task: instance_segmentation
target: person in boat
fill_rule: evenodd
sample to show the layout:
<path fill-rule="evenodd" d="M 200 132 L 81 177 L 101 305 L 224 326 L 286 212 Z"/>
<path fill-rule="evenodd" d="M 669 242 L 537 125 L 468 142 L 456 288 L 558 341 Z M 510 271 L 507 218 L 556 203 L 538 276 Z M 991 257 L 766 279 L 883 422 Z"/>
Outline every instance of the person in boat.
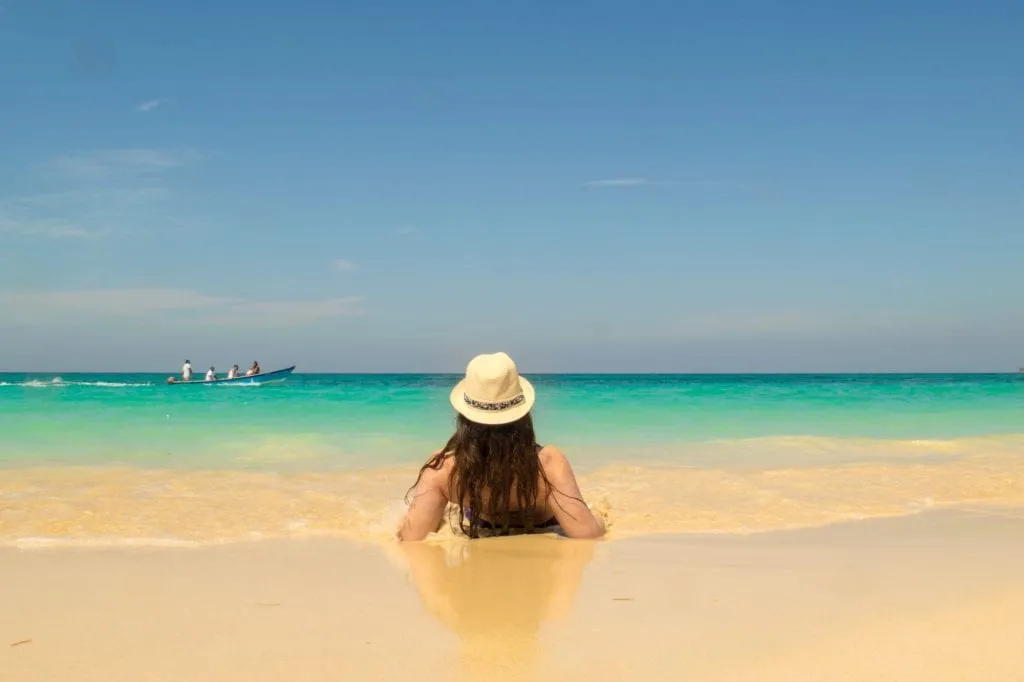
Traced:
<path fill-rule="evenodd" d="M 422 467 L 407 496 L 408 509 L 395 534 L 400 541 L 417 541 L 440 529 L 449 503 L 457 510 L 458 529 L 471 538 L 524 532 L 559 531 L 572 538 L 598 538 L 605 534 L 605 523 L 585 504 L 569 460 L 556 446 L 537 444 L 531 413 L 536 393 L 530 382 L 519 376 L 514 361 L 505 353 L 479 355 L 469 362 L 465 376 L 452 391 L 449 399 L 456 412 L 456 430 L 443 448 L 434 453 Z"/>
<path fill-rule="evenodd" d="M 231 368 L 228 373 L 227 379 L 234 379 L 238 377 L 240 370 L 239 365 L 235 364 Z"/>
<path fill-rule="evenodd" d="M 214 366 L 211 366 L 206 374 L 205 379 L 207 381 L 216 381 L 217 377 Z"/>
<path fill-rule="evenodd" d="M 182 381 L 190 381 L 192 377 L 192 367 L 189 360 L 187 358 L 183 364 L 182 371 Z"/>
<path fill-rule="evenodd" d="M 246 372 L 246 376 L 252 376 L 260 374 L 261 370 L 260 366 L 258 361 L 254 361 L 251 366 Z"/>

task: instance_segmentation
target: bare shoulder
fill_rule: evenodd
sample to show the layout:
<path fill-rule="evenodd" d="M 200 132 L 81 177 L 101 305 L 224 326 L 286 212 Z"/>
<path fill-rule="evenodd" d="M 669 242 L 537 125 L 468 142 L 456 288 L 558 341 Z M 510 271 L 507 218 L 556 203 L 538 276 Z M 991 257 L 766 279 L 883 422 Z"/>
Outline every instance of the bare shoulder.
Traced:
<path fill-rule="evenodd" d="M 425 460 L 427 464 L 440 461 L 441 467 L 433 466 L 427 468 L 436 469 L 434 470 L 451 466 L 453 460 L 452 453 L 447 453 L 443 450 L 439 449 L 432 452 Z"/>
<path fill-rule="evenodd" d="M 542 448 L 538 454 L 542 466 L 546 473 L 552 473 L 561 472 L 570 467 L 565 455 L 557 446 L 551 445 L 547 445 Z"/>
<path fill-rule="evenodd" d="M 422 472 L 420 478 L 421 483 L 431 486 L 447 488 L 447 483 L 450 477 L 454 467 L 454 457 L 446 456 L 440 459 L 439 466 L 429 466 L 432 462 L 436 462 L 443 452 L 439 450 L 430 455 Z"/>

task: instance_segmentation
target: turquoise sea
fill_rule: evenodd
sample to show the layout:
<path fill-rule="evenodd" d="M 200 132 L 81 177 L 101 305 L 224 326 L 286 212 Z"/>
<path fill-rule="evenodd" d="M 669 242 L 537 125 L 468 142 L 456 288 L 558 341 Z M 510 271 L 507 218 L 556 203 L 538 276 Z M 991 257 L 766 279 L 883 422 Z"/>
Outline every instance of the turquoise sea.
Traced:
<path fill-rule="evenodd" d="M 766 519 L 769 527 L 807 524 L 795 519 L 820 505 L 825 520 L 923 504 L 990 501 L 1006 504 L 1024 494 L 1024 374 L 932 375 L 528 375 L 539 392 L 534 416 L 541 442 L 559 444 L 614 518 L 637 533 L 650 529 L 629 515 L 661 499 L 661 517 L 681 521 L 665 530 L 753 528 Z M 458 377 L 451 375 L 356 375 L 294 374 L 285 384 L 261 386 L 166 386 L 166 374 L 33 374 L 0 374 L 0 505 L 0 539 L 23 538 L 40 531 L 78 533 L 87 518 L 112 514 L 109 503 L 130 493 L 140 499 L 135 507 L 119 508 L 117 525 L 142 518 L 154 502 L 139 490 L 179 490 L 160 499 L 175 503 L 162 511 L 195 513 L 196 523 L 250 500 L 237 489 L 247 487 L 262 500 L 258 530 L 243 522 L 247 533 L 268 534 L 267 524 L 331 530 L 331 505 L 342 504 L 361 521 L 386 518 L 405 493 L 411 471 L 450 436 L 454 416 L 447 397 Z M 308 498 L 312 489 L 324 495 L 296 518 L 293 495 Z M 56 504 L 48 513 L 65 520 L 65 532 L 40 516 L 38 500 Z M 763 499 L 754 517 L 741 522 L 729 500 L 740 506 Z M 795 517 L 767 512 L 773 503 L 800 507 Z M 704 527 L 687 515 L 702 498 Z M 818 487 L 839 481 L 835 500 L 823 495 Z M 864 467 L 889 467 L 874 480 Z M 147 537 L 154 529 L 144 524 L 132 531 Z M 178 536 L 164 518 L 162 536 Z M 687 501 L 676 493 L 693 489 Z"/>
<path fill-rule="evenodd" d="M 458 377 L 451 375 L 351 375 L 297 374 L 284 384 L 261 386 L 165 386 L 163 374 L 0 374 L 0 462 L 8 466 L 31 464 L 129 464 L 139 466 L 228 468 L 292 465 L 316 469 L 418 462 L 447 439 L 454 418 L 447 396 Z M 741 375 L 613 375 L 533 376 L 539 395 L 535 413 L 539 439 L 566 447 L 582 465 L 637 457 L 684 461 L 702 443 L 779 436 L 890 439 L 948 439 L 1024 432 L 1024 375 Z"/>

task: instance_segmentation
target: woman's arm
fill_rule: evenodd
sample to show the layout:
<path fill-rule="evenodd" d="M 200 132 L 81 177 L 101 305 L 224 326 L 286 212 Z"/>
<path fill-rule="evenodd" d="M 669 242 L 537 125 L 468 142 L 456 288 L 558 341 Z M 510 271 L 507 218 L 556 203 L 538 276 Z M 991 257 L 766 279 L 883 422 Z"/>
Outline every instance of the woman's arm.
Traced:
<path fill-rule="evenodd" d="M 605 532 L 604 520 L 595 515 L 585 503 L 571 466 L 563 453 L 555 447 L 547 446 L 540 452 L 541 464 L 550 487 L 547 501 L 561 527 L 570 538 L 598 538 L 603 536 Z"/>
<path fill-rule="evenodd" d="M 415 488 L 411 493 L 412 497 L 410 505 L 397 531 L 397 538 L 401 541 L 422 541 L 430 532 L 435 532 L 440 528 L 448 501 L 447 489 L 448 471 L 449 467 L 444 466 L 440 469 L 425 468 Z"/>

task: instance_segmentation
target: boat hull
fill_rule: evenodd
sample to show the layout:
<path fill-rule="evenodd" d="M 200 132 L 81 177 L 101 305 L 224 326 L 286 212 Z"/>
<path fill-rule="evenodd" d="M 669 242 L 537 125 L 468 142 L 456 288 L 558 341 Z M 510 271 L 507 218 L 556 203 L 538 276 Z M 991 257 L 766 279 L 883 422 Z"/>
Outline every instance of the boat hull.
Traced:
<path fill-rule="evenodd" d="M 211 381 L 201 380 L 182 381 L 182 380 L 169 381 L 167 385 L 202 385 L 209 386 L 232 385 L 263 385 L 283 382 L 291 375 L 296 366 L 286 368 L 251 376 L 242 376 L 230 379 L 219 379 Z"/>

